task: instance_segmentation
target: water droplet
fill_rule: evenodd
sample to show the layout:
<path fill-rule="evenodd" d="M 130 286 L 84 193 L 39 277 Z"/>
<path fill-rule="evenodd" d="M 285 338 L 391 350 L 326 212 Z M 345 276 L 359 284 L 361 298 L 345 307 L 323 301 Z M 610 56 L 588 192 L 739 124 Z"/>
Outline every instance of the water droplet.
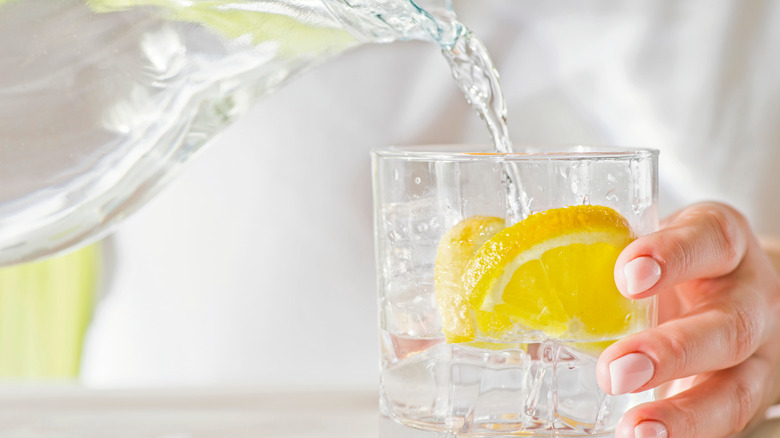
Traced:
<path fill-rule="evenodd" d="M 634 199 L 632 202 L 632 209 L 635 215 L 639 215 L 644 209 L 642 204 L 638 199 Z"/>
<path fill-rule="evenodd" d="M 608 173 L 606 178 L 609 183 L 616 183 L 617 181 L 617 180 L 616 176 L 611 173 Z"/>
<path fill-rule="evenodd" d="M 612 189 L 607 192 L 605 199 L 609 201 L 616 202 L 620 199 L 619 198 L 615 189 Z"/>
<path fill-rule="evenodd" d="M 582 205 L 590 205 L 590 199 L 588 195 L 585 195 L 582 199 Z"/>

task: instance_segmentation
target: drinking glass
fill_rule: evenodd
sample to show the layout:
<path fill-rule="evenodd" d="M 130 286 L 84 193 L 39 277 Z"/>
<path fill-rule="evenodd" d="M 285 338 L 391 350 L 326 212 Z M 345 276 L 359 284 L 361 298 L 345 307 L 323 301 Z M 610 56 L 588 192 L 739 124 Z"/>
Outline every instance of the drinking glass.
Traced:
<path fill-rule="evenodd" d="M 656 150 L 576 146 L 525 148 L 522 153 L 498 154 L 485 147 L 456 145 L 385 148 L 372 152 L 381 360 L 380 406 L 384 427 L 431 431 L 461 436 L 610 436 L 621 415 L 632 406 L 652 400 L 651 391 L 610 397 L 597 386 L 595 369 L 598 356 L 613 341 L 656 324 L 655 299 L 629 300 L 618 293 L 613 276 L 614 263 L 620 251 L 631 239 L 657 230 L 657 154 Z"/>

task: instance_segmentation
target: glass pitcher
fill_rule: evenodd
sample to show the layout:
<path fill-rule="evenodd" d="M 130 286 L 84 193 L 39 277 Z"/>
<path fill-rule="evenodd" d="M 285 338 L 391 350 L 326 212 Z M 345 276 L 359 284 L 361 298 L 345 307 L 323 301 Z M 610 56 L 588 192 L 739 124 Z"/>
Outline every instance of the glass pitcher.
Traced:
<path fill-rule="evenodd" d="M 258 99 L 283 84 L 287 79 L 341 52 L 364 43 L 415 39 L 434 41 L 443 47 L 452 46 L 464 29 L 456 20 L 449 0 L 143 0 L 0 0 L 0 54 L 4 67 L 0 72 L 0 267 L 56 254 L 78 245 L 96 240 L 147 200 L 214 136 Z"/>

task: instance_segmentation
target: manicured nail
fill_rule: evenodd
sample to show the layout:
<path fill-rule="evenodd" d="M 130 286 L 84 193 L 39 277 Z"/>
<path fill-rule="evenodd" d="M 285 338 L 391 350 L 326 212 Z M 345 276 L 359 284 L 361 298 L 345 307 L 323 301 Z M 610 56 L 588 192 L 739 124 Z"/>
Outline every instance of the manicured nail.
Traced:
<path fill-rule="evenodd" d="M 655 285 L 661 277 L 661 267 L 652 257 L 643 256 L 629 261 L 623 268 L 626 281 L 628 295 L 634 295 L 645 291 Z"/>
<path fill-rule="evenodd" d="M 633 391 L 639 388 L 648 382 L 654 376 L 654 365 L 647 356 L 641 353 L 631 353 L 612 361 L 609 365 L 609 369 L 611 385 L 611 394 L 625 394 Z"/>
<path fill-rule="evenodd" d="M 658 422 L 652 421 L 643 421 L 637 425 L 634 429 L 634 438 L 666 438 L 668 434 L 666 429 L 664 425 Z"/>

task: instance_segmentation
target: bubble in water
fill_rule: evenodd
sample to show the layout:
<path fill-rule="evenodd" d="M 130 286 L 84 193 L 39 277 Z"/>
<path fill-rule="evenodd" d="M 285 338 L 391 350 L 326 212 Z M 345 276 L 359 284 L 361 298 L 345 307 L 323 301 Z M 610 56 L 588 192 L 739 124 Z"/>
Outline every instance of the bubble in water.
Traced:
<path fill-rule="evenodd" d="M 615 189 L 612 189 L 608 191 L 605 198 L 609 201 L 616 202 L 620 199 L 619 198 Z"/>
<path fill-rule="evenodd" d="M 397 181 L 398 179 L 399 181 L 399 173 L 398 169 L 393 169 L 392 174 L 393 180 Z"/>
<path fill-rule="evenodd" d="M 576 177 L 571 179 L 570 184 L 571 190 L 573 193 L 577 193 L 579 190 L 579 185 L 580 181 L 578 177 L 577 179 Z"/>
<path fill-rule="evenodd" d="M 412 257 L 412 253 L 410 248 L 406 247 L 400 247 L 398 248 L 393 248 L 391 251 L 395 259 L 400 262 L 405 262 L 409 261 Z M 408 266 L 404 263 L 397 263 L 398 266 L 404 271 L 408 269 Z"/>
<path fill-rule="evenodd" d="M 582 205 L 590 205 L 591 203 L 589 195 L 584 195 L 581 202 Z"/>
<path fill-rule="evenodd" d="M 420 177 L 415 177 L 414 179 L 414 183 L 416 184 L 420 184 L 422 180 L 421 179 Z"/>
<path fill-rule="evenodd" d="M 608 182 L 611 183 L 616 183 L 617 181 L 617 179 L 615 175 L 611 173 L 608 173 L 606 177 Z"/>

